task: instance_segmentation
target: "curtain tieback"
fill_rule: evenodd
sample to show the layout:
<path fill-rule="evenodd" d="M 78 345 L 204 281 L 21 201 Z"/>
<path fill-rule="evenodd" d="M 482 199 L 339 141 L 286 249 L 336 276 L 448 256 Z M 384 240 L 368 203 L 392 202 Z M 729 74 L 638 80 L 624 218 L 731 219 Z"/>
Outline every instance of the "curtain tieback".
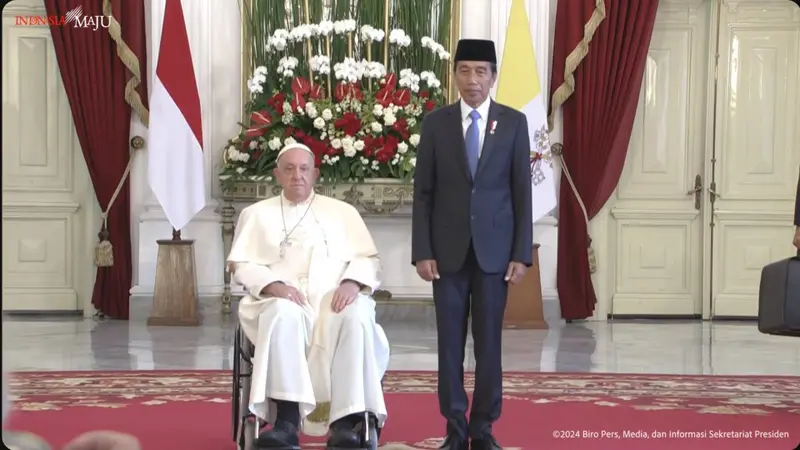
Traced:
<path fill-rule="evenodd" d="M 113 246 L 110 240 L 110 236 L 107 223 L 109 213 L 114 203 L 126 181 L 130 173 L 137 151 L 143 148 L 145 144 L 145 140 L 140 136 L 134 136 L 130 142 L 132 149 L 127 166 L 118 184 L 101 216 L 103 222 L 98 237 L 98 241 L 95 247 L 95 251 L 94 262 L 97 267 L 110 267 L 114 265 Z"/>
<path fill-rule="evenodd" d="M 585 222 L 588 240 L 587 254 L 589 265 L 589 269 L 590 273 L 595 273 L 597 270 L 597 265 L 596 256 L 592 246 L 592 239 L 589 233 L 589 220 L 587 210 L 583 201 L 571 176 L 564 158 L 563 155 L 563 145 L 559 143 L 553 145 L 552 152 L 557 158 L 561 166 L 562 170 L 581 209 Z"/>

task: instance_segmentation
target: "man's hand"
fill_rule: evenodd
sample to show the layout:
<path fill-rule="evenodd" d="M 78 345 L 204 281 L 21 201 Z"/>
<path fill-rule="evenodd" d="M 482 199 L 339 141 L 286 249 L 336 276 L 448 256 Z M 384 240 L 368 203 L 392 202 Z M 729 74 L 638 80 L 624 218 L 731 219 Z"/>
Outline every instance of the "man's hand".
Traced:
<path fill-rule="evenodd" d="M 800 226 L 797 226 L 793 241 L 793 245 L 800 251 Z"/>
<path fill-rule="evenodd" d="M 419 276 L 424 280 L 430 282 L 436 279 L 440 278 L 438 271 L 437 261 L 433 260 L 424 260 L 416 262 L 416 271 Z"/>
<path fill-rule="evenodd" d="M 354 302 L 360 291 L 360 286 L 353 281 L 345 280 L 340 285 L 333 294 L 331 305 L 334 312 L 337 313 L 341 312 L 346 307 Z"/>
<path fill-rule="evenodd" d="M 141 448 L 137 439 L 133 436 L 113 431 L 91 431 L 83 434 L 74 439 L 65 446 L 63 450 L 140 450 Z"/>
<path fill-rule="evenodd" d="M 261 291 L 267 296 L 287 299 L 301 306 L 307 303 L 303 294 L 297 289 L 280 282 L 270 284 Z"/>
<path fill-rule="evenodd" d="M 511 284 L 516 284 L 520 282 L 523 278 L 527 268 L 524 264 L 513 261 L 509 263 L 508 269 L 505 276 L 505 281 Z"/>

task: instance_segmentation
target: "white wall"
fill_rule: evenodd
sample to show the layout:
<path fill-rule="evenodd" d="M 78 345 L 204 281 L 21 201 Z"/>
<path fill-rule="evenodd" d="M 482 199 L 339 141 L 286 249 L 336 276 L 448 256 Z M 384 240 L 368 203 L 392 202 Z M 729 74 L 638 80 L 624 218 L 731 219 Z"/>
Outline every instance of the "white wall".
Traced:
<path fill-rule="evenodd" d="M 223 254 L 218 212 L 220 192 L 216 179 L 221 150 L 228 139 L 238 131 L 241 79 L 239 2 L 235 0 L 192 0 L 183 2 L 203 110 L 205 152 L 209 199 L 208 206 L 182 233 L 184 238 L 196 239 L 197 269 L 200 295 L 219 295 L 222 291 Z M 132 294 L 136 297 L 150 297 L 153 291 L 157 250 L 156 240 L 171 237 L 171 228 L 146 183 L 146 157 L 138 157 L 132 173 L 132 212 L 135 267 Z M 395 295 L 407 297 L 429 297 L 429 287 L 417 280 L 409 259 L 410 229 L 407 217 L 367 219 L 382 253 L 389 278 L 385 282 Z M 511 0 L 466 0 L 462 18 L 462 37 L 493 39 L 498 45 L 498 54 L 502 56 L 502 47 Z M 549 85 L 550 59 L 555 0 L 526 0 L 538 61 L 540 79 L 546 92 Z M 555 218 L 547 217 L 535 226 L 535 240 L 543 245 L 540 251 L 542 283 L 547 305 L 556 305 L 555 276 L 557 231 Z M 159 41 L 161 17 L 163 13 L 163 0 L 148 0 L 148 51 L 150 79 L 158 56 L 153 44 Z M 133 134 L 145 134 L 138 123 L 133 130 Z M 548 307 L 549 315 L 558 315 L 558 311 Z M 134 298 L 132 302 L 146 300 Z"/>

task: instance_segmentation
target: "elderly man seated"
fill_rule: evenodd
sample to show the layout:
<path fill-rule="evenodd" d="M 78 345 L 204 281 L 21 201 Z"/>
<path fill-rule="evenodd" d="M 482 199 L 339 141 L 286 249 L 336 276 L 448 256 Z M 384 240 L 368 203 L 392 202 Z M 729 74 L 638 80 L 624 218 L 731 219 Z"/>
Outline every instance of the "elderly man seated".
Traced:
<path fill-rule="evenodd" d="M 375 302 L 370 296 L 379 285 L 380 263 L 375 245 L 365 224 L 355 208 L 341 201 L 314 193 L 313 186 L 319 173 L 314 164 L 314 155 L 307 146 L 292 143 L 279 152 L 274 173 L 282 189 L 282 194 L 247 207 L 241 212 L 232 249 L 227 261 L 235 281 L 244 286 L 248 294 L 240 301 L 238 313 L 242 329 L 255 347 L 249 408 L 255 415 L 273 425 L 257 439 L 258 448 L 281 449 L 299 449 L 298 428 L 310 434 L 308 416 L 318 405 L 329 402 L 330 410 L 327 432 L 329 448 L 363 448 L 363 427 L 382 427 L 386 417 L 381 381 L 388 364 L 389 346 L 383 330 L 375 321 Z"/>

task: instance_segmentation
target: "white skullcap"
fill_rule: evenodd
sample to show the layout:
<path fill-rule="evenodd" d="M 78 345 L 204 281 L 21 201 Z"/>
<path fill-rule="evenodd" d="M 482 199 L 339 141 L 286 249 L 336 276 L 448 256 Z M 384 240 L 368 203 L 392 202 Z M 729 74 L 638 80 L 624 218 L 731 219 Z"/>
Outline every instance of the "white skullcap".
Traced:
<path fill-rule="evenodd" d="M 301 143 L 294 142 L 296 143 L 286 144 L 279 152 L 276 158 L 276 161 L 280 159 L 283 154 L 290 150 L 297 149 L 302 150 L 313 156 L 315 156 L 312 150 L 307 146 Z"/>

